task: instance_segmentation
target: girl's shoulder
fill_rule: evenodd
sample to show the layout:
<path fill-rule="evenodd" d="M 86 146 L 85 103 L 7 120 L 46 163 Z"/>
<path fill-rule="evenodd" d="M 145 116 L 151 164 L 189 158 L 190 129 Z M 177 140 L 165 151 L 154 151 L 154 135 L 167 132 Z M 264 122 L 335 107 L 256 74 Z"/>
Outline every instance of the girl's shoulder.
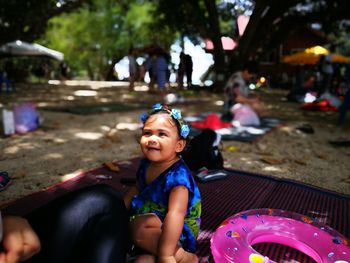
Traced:
<path fill-rule="evenodd" d="M 184 185 L 190 187 L 193 183 L 194 179 L 191 172 L 185 163 L 181 158 L 180 160 L 175 163 L 167 170 L 166 179 L 168 186 Z"/>
<path fill-rule="evenodd" d="M 187 165 L 183 159 L 181 159 L 177 161 L 172 167 L 172 169 L 173 169 L 175 173 L 179 173 L 183 174 L 187 176 L 191 176 L 192 178 L 192 174 L 190 170 Z"/>

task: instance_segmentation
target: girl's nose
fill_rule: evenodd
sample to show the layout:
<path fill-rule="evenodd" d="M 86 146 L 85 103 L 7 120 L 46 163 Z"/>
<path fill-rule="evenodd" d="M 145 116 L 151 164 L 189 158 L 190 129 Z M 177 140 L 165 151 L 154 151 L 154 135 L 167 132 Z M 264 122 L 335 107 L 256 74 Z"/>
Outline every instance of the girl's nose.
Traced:
<path fill-rule="evenodd" d="M 149 146 L 152 146 L 156 145 L 157 142 L 156 141 L 153 137 L 152 135 L 147 142 L 148 147 Z"/>

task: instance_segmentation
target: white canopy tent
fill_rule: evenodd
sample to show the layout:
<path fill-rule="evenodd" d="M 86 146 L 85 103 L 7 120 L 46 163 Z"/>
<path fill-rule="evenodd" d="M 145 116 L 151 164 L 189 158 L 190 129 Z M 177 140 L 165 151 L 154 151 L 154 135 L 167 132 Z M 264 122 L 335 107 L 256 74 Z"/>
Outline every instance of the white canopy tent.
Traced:
<path fill-rule="evenodd" d="M 50 49 L 38 44 L 32 44 L 18 40 L 12 42 L 10 42 L 1 46 L 0 47 L 0 56 L 2 55 L 9 56 L 7 55 L 21 56 L 19 55 L 26 56 L 45 56 L 50 57 L 59 61 L 63 61 L 64 59 L 64 54 L 58 51 Z"/>

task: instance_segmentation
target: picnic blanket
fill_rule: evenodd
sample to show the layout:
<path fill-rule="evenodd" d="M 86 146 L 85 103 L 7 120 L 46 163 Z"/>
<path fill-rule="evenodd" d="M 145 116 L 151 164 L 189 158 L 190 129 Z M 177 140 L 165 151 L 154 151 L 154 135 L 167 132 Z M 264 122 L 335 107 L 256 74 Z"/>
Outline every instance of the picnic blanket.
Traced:
<path fill-rule="evenodd" d="M 298 213 L 327 224 L 348 238 L 350 237 L 350 223 L 349 219 L 350 209 L 350 196 L 340 194 L 290 180 L 278 179 L 274 177 L 235 170 L 227 170 L 230 174 L 224 179 L 202 184 L 198 183 L 202 198 L 202 225 L 198 240 L 198 254 L 200 258 L 212 263 L 210 248 L 210 238 L 218 226 L 228 217 L 241 211 L 260 208 L 266 208 L 281 209 Z M 128 184 L 122 184 L 120 180 L 134 179 L 139 160 L 137 158 L 124 162 L 116 162 L 120 169 L 120 172 L 112 172 L 105 167 L 101 167 L 84 172 L 67 181 L 51 187 L 43 191 L 35 193 L 15 201 L 2 211 L 7 213 L 22 215 L 67 192 L 93 184 L 102 183 L 111 185 L 123 193 L 127 192 Z M 311 258 L 296 250 L 280 245 L 264 243 L 253 246 L 256 250 L 273 260 L 281 259 L 288 260 L 294 259 L 300 262 L 314 262 Z"/>
<path fill-rule="evenodd" d="M 227 125 L 227 122 L 222 122 L 221 125 L 217 125 L 214 130 L 221 135 L 221 139 L 227 141 L 231 140 L 245 142 L 254 142 L 270 132 L 274 129 L 278 127 L 282 124 L 281 120 L 274 118 L 264 117 L 260 119 L 260 126 L 243 126 L 235 127 Z M 203 114 L 198 116 L 185 118 L 185 121 L 189 123 L 190 127 L 190 135 L 195 136 L 201 133 L 201 131 L 206 127 L 200 128 L 195 127 L 190 124 L 205 119 L 206 114 Z"/>

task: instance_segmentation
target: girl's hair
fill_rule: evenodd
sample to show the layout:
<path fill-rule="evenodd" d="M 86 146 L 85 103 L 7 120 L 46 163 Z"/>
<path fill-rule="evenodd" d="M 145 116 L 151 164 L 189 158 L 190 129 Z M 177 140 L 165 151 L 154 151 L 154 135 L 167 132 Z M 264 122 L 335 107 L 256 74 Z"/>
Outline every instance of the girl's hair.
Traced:
<path fill-rule="evenodd" d="M 165 113 L 170 115 L 177 128 L 178 134 L 180 138 L 185 140 L 188 138 L 189 132 L 189 127 L 182 118 L 180 110 L 176 109 L 172 109 L 167 105 L 158 103 L 153 105 L 152 109 L 149 113 L 145 112 L 141 114 L 141 120 L 144 124 L 148 120 L 150 116 L 157 114 Z"/>

